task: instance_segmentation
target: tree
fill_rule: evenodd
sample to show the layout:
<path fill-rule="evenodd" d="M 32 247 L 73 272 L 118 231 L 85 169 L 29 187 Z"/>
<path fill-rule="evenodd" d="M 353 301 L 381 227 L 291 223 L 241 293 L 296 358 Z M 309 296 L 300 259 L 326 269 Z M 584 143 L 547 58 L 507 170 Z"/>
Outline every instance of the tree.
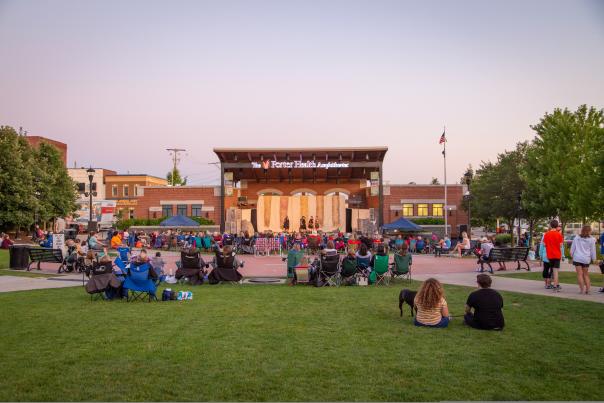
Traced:
<path fill-rule="evenodd" d="M 168 182 L 168 184 L 175 186 L 182 186 L 186 185 L 187 181 L 187 177 L 182 178 L 178 169 L 179 168 L 174 168 L 174 170 L 169 172 L 166 176 L 166 178 Z"/>
<path fill-rule="evenodd" d="M 439 178 L 433 177 L 431 180 L 431 184 L 434 185 L 440 185 L 440 183 L 438 179 Z"/>
<path fill-rule="evenodd" d="M 39 204 L 40 218 L 45 221 L 67 216 L 73 213 L 77 209 L 76 200 L 76 184 L 70 177 L 64 165 L 60 154 L 56 148 L 46 143 L 41 143 L 33 153 L 35 162 L 33 167 L 34 171 L 34 185 L 39 196 Z"/>
<path fill-rule="evenodd" d="M 31 168 L 33 164 L 30 146 L 24 138 L 18 134 L 12 127 L 0 126 L 0 226 L 7 228 L 16 227 L 18 232 L 19 227 L 31 225 L 34 221 L 34 213 L 39 205 L 34 193 L 35 188 Z"/>
<path fill-rule="evenodd" d="M 523 174 L 530 190 L 530 203 L 544 215 L 551 217 L 557 216 L 563 224 L 576 219 L 584 221 L 594 218 L 601 218 L 604 211 L 604 203 L 601 199 L 604 195 L 604 160 L 601 153 L 604 148 L 604 111 L 582 105 L 574 112 L 567 110 L 555 109 L 552 114 L 546 113 L 539 123 L 531 127 L 537 133 L 534 141 L 528 149 L 526 165 Z"/>

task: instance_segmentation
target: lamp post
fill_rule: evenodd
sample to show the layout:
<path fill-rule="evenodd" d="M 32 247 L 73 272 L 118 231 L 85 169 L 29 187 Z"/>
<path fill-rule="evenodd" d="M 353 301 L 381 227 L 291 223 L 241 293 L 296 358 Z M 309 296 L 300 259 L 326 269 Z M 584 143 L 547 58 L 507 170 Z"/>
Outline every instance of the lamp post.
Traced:
<path fill-rule="evenodd" d="M 517 234 L 517 243 L 516 241 L 517 246 L 519 246 L 521 234 L 520 216 L 521 206 L 521 192 L 517 192 L 516 196 L 517 200 L 517 221 L 518 225 Z"/>
<path fill-rule="evenodd" d="M 465 180 L 465 182 L 468 188 L 467 195 L 466 193 L 466 198 L 468 205 L 468 236 L 471 241 L 472 236 L 471 227 L 471 200 L 472 196 L 470 190 L 471 183 L 472 179 L 472 174 L 468 171 L 464 174 Z"/>
<path fill-rule="evenodd" d="M 93 191 L 93 181 L 95 170 L 91 167 L 85 171 L 88 173 L 89 185 L 89 190 L 86 194 L 86 191 L 84 195 L 89 197 L 89 215 L 88 230 L 90 231 L 92 227 L 93 217 L 93 198 L 96 194 L 97 193 Z"/>

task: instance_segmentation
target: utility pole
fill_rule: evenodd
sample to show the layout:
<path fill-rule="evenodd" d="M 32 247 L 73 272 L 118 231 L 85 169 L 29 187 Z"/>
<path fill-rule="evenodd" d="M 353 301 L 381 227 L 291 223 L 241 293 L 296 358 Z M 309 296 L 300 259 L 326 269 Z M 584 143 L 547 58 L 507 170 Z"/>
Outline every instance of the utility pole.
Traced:
<path fill-rule="evenodd" d="M 177 168 L 177 165 L 180 161 L 179 154 L 186 151 L 186 149 L 173 148 L 169 148 L 168 147 L 167 152 L 168 150 L 173 159 L 173 167 L 171 179 L 171 185 L 174 186 L 174 180 L 175 172 Z"/>

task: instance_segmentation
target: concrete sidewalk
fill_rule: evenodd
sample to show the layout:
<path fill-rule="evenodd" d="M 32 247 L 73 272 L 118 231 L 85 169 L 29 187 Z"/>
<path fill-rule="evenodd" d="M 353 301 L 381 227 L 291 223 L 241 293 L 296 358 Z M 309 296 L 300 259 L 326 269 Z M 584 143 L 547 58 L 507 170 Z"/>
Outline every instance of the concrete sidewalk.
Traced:
<path fill-rule="evenodd" d="M 21 291 L 43 289 L 73 287 L 78 286 L 82 287 L 82 275 L 71 274 L 69 275 L 63 275 L 55 277 L 28 277 L 4 275 L 0 276 L 0 293 L 4 292 Z"/>
<path fill-rule="evenodd" d="M 498 290 L 561 298 L 604 303 L 604 294 L 598 292 L 599 287 L 592 286 L 589 295 L 579 294 L 579 287 L 575 284 L 566 284 L 560 283 L 562 288 L 561 292 L 555 292 L 544 288 L 543 281 L 529 280 L 508 277 L 504 276 L 493 276 L 493 288 Z M 422 281 L 430 277 L 435 278 L 445 284 L 465 286 L 476 288 L 476 275 L 479 273 L 473 272 L 469 273 L 421 274 L 414 275 L 412 279 Z"/>

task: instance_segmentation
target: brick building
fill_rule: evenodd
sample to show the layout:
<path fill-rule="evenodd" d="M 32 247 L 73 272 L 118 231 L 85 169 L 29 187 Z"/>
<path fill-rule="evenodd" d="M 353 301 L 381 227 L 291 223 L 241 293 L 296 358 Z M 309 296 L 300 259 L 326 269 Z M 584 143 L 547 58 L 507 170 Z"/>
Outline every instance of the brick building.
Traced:
<path fill-rule="evenodd" d="M 219 196 L 220 188 L 213 186 L 179 186 L 175 187 L 159 186 L 147 186 L 141 188 L 137 204 L 134 211 L 135 218 L 153 218 L 170 217 L 176 215 L 181 215 L 197 217 L 204 217 L 219 223 L 221 219 L 220 214 L 220 198 Z"/>
<path fill-rule="evenodd" d="M 135 210 L 136 218 L 158 218 L 177 214 L 210 218 L 227 231 L 240 231 L 246 221 L 257 231 L 280 231 L 285 217 L 290 220 L 290 230 L 298 230 L 303 216 L 307 222 L 311 217 L 323 231 L 374 231 L 382 225 L 403 217 L 412 219 L 433 217 L 443 219 L 447 213 L 448 233 L 457 236 L 461 225 L 467 225 L 467 214 L 461 207 L 465 186 L 449 184 L 446 204 L 443 185 L 386 185 L 382 183 L 382 164 L 387 148 L 383 147 L 354 148 L 272 149 L 214 149 L 221 163 L 221 186 L 144 187 Z"/>
<path fill-rule="evenodd" d="M 157 186 L 162 187 L 167 185 L 167 180 L 162 178 L 143 174 L 125 174 L 119 175 L 115 174 L 105 175 L 105 195 L 107 200 L 116 200 L 116 214 L 126 218 L 134 218 L 139 196 L 142 194 L 142 188 L 148 186 Z"/>
<path fill-rule="evenodd" d="M 67 163 L 67 144 L 40 136 L 25 136 L 25 138 L 32 147 L 37 148 L 40 143 L 46 143 L 51 145 L 55 147 L 60 153 L 62 157 L 63 162 L 66 167 Z"/>

